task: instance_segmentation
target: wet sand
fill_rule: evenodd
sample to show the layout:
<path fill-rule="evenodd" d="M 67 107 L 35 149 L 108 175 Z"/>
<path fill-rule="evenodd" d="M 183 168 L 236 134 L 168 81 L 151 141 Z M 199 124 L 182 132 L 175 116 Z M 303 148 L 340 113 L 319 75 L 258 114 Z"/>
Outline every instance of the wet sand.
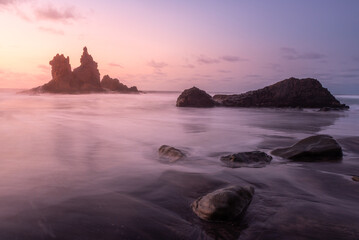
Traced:
<path fill-rule="evenodd" d="M 359 185 L 351 179 L 351 175 L 359 175 L 359 161 L 357 120 L 358 112 L 322 113 L 304 110 L 252 109 L 215 109 L 211 110 L 177 109 L 172 104 L 176 94 L 165 95 L 157 93 L 139 96 L 108 96 L 92 95 L 86 98 L 82 96 L 54 96 L 0 98 L 1 114 L 0 140 L 2 144 L 0 168 L 0 239 L 215 239 L 359 239 Z M 344 149 L 343 159 L 339 161 L 312 163 L 308 162 L 296 163 L 275 157 L 269 165 L 263 168 L 227 168 L 219 160 L 220 156 L 233 152 L 259 150 L 269 153 L 274 148 L 287 146 L 311 134 L 332 134 Z M 195 199 L 219 188 L 236 184 L 255 187 L 254 197 L 243 219 L 228 223 L 211 223 L 200 220 L 191 210 L 190 205 Z M 188 153 L 188 159 L 172 164 L 167 164 L 160 161 L 156 150 L 163 144 L 173 145 Z"/>

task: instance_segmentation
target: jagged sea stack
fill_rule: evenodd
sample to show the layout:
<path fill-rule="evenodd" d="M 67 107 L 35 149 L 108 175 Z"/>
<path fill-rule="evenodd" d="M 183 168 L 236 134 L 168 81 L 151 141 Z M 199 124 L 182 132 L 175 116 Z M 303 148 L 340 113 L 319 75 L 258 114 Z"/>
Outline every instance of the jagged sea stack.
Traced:
<path fill-rule="evenodd" d="M 83 93 L 98 92 L 102 92 L 103 90 L 100 84 L 100 74 L 98 69 L 97 64 L 93 59 L 91 55 L 89 55 L 86 47 L 84 47 L 83 52 L 81 59 L 81 65 L 77 68 L 71 71 L 70 59 L 62 54 L 61 55 L 57 54 L 49 63 L 53 69 L 51 70 L 52 76 L 52 80 L 45 84 L 34 89 L 30 90 L 31 92 L 64 93 Z"/>
<path fill-rule="evenodd" d="M 92 57 L 88 52 L 86 47 L 83 48 L 83 53 L 80 60 L 81 64 L 78 68 L 74 69 L 73 72 L 75 79 L 78 81 L 79 85 L 79 91 L 82 92 L 101 92 L 102 90 L 100 82 L 100 75 L 97 62 L 94 61 Z"/>
<path fill-rule="evenodd" d="M 37 93 L 51 93 L 76 94 L 106 92 L 108 90 L 121 93 L 138 92 L 137 87 L 128 88 L 125 84 L 120 83 L 118 79 L 113 79 L 106 75 L 101 83 L 100 81 L 100 73 L 98 69 L 98 64 L 94 61 L 92 56 L 88 52 L 87 47 L 83 47 L 83 53 L 80 60 L 81 64 L 80 66 L 71 71 L 70 59 L 62 54 L 61 55 L 57 54 L 49 63 L 51 66 L 52 80 L 45 84 L 24 92 Z"/>

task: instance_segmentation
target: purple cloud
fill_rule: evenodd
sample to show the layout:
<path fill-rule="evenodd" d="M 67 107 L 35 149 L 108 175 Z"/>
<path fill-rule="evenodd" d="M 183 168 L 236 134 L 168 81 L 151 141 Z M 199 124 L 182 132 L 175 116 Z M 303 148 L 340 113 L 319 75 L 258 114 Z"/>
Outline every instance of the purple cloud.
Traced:
<path fill-rule="evenodd" d="M 223 61 L 230 62 L 246 61 L 249 59 L 241 58 L 236 56 L 232 56 L 228 55 L 227 56 L 222 56 L 221 58 Z"/>
<path fill-rule="evenodd" d="M 350 68 L 345 71 L 349 72 L 359 72 L 359 68 Z"/>
<path fill-rule="evenodd" d="M 343 74 L 339 75 L 340 77 L 345 78 L 354 78 L 358 79 L 359 78 L 359 74 Z"/>
<path fill-rule="evenodd" d="M 249 74 L 244 77 L 246 78 L 260 78 L 261 76 L 262 75 L 253 74 Z"/>
<path fill-rule="evenodd" d="M 221 62 L 217 59 L 208 57 L 202 55 L 198 57 L 197 62 L 201 64 L 213 64 Z"/>
<path fill-rule="evenodd" d="M 285 54 L 292 55 L 297 55 L 297 51 L 293 48 L 284 47 L 280 48 L 281 52 Z"/>
<path fill-rule="evenodd" d="M 168 66 L 168 64 L 164 62 L 157 62 L 153 60 L 152 59 L 149 63 L 148 61 L 148 66 L 149 66 L 155 69 L 156 70 L 161 70 L 166 67 Z"/>
<path fill-rule="evenodd" d="M 298 51 L 293 48 L 284 47 L 279 50 L 281 51 L 284 58 L 288 60 L 318 60 L 323 59 L 327 56 L 326 55 L 314 52 L 298 53 Z"/>
<path fill-rule="evenodd" d="M 306 59 L 311 60 L 322 59 L 326 57 L 324 54 L 322 54 L 314 52 L 309 52 L 307 53 L 301 54 L 296 58 L 299 59 Z"/>

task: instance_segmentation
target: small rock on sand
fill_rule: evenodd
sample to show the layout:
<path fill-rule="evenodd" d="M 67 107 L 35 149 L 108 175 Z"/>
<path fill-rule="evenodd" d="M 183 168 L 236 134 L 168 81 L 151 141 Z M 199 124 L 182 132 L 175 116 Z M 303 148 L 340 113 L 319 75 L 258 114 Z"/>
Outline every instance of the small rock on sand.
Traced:
<path fill-rule="evenodd" d="M 232 221 L 241 217 L 244 215 L 251 201 L 254 194 L 254 188 L 252 187 L 231 186 L 226 188 L 219 189 L 204 196 L 199 198 L 192 203 L 191 207 L 195 214 L 202 219 L 208 221 Z"/>
<path fill-rule="evenodd" d="M 271 152 L 271 154 L 285 158 L 300 161 L 306 161 L 329 160 L 340 160 L 343 154 L 341 146 L 337 142 L 334 138 L 328 135 L 316 135 L 304 139 L 298 142 L 291 147 L 283 148 L 276 149 Z"/>
<path fill-rule="evenodd" d="M 172 163 L 184 158 L 186 155 L 180 150 L 176 148 L 167 145 L 163 145 L 158 149 L 160 157 L 167 160 Z"/>
<path fill-rule="evenodd" d="M 241 152 L 221 157 L 220 160 L 225 163 L 228 167 L 234 168 L 243 167 L 264 167 L 265 165 L 270 163 L 272 159 L 272 157 L 263 152 L 259 151 L 253 151 L 251 152 Z"/>

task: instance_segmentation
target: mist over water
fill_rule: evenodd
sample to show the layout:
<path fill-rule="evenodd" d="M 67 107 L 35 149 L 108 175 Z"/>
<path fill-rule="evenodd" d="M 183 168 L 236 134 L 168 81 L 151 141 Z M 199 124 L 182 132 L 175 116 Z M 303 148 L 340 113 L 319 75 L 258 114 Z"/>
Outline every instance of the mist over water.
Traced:
<path fill-rule="evenodd" d="M 359 239 L 359 207 L 357 203 L 359 192 L 358 184 L 351 180 L 351 175 L 359 175 L 359 96 L 338 96 L 339 100 L 350 105 L 351 110 L 340 112 L 319 112 L 315 110 L 225 108 L 202 109 L 174 107 L 178 93 L 113 94 L 65 95 L 23 95 L 10 90 L 0 92 L 0 222 L 0 239 L 117 239 L 121 237 L 129 239 L 216 239 L 308 239 L 318 237 L 336 237 L 340 239 Z M 219 160 L 220 156 L 234 152 L 260 150 L 268 153 L 275 148 L 288 146 L 300 139 L 315 134 L 330 134 L 343 146 L 344 156 L 342 161 L 325 163 L 294 163 L 276 157 L 266 168 L 226 168 Z M 243 221 L 235 225 L 202 222 L 192 212 L 189 206 L 194 199 L 220 187 L 233 184 L 252 185 L 256 191 L 254 199 Z M 174 164 L 167 164 L 160 161 L 157 151 L 162 144 L 174 146 L 185 151 L 189 158 Z"/>

